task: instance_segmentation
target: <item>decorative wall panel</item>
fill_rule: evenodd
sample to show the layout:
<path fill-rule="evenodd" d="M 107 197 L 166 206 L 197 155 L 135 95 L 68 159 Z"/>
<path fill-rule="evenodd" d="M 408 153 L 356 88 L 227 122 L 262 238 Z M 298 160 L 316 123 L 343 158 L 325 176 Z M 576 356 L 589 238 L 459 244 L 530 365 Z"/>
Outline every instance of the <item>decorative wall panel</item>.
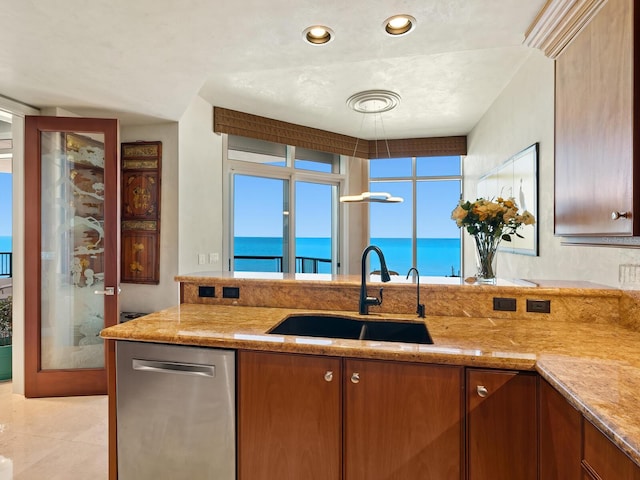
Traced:
<path fill-rule="evenodd" d="M 146 142 L 123 143 L 121 147 L 122 176 L 121 227 L 121 282 L 128 283 L 159 284 L 160 218 L 160 198 L 162 143 L 158 141 Z"/>

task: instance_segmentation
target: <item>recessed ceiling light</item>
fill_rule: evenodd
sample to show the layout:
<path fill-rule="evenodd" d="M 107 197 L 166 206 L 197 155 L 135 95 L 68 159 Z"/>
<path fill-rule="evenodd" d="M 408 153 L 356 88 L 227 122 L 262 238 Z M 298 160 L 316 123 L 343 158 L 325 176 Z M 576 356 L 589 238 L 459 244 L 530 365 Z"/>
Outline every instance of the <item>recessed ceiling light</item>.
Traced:
<path fill-rule="evenodd" d="M 407 34 L 415 28 L 416 23 L 416 19 L 409 15 L 404 14 L 400 15 L 395 15 L 386 19 L 383 23 L 386 33 L 392 36 L 398 36 Z"/>
<path fill-rule="evenodd" d="M 313 45 L 323 45 L 328 43 L 333 40 L 334 36 L 334 32 L 328 27 L 320 25 L 314 25 L 307 28 L 303 31 L 303 37 L 305 41 Z"/>

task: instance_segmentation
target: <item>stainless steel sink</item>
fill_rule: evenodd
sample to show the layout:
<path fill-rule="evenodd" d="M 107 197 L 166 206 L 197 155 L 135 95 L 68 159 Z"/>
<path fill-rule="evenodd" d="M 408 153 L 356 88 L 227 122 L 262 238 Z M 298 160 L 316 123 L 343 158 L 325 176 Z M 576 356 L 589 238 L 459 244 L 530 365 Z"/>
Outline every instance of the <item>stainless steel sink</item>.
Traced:
<path fill-rule="evenodd" d="M 362 320 L 349 317 L 334 315 L 305 314 L 287 316 L 283 321 L 267 332 L 273 334 L 352 339 L 428 344 L 434 344 L 425 323 L 394 320 Z"/>

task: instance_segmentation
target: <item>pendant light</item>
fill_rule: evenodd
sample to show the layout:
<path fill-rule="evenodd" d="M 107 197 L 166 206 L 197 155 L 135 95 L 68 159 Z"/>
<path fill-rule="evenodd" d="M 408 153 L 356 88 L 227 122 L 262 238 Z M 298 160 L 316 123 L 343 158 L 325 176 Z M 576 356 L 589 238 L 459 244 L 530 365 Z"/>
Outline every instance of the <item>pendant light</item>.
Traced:
<path fill-rule="evenodd" d="M 378 150 L 377 125 L 379 120 L 382 133 L 385 143 L 388 157 L 391 158 L 388 142 L 386 137 L 382 120 L 382 113 L 393 109 L 399 104 L 401 97 L 395 92 L 387 90 L 367 90 L 355 94 L 349 97 L 346 103 L 349 108 L 355 111 L 363 114 L 360 132 L 362 132 L 365 117 L 368 115 L 374 116 L 374 137 L 376 153 L 376 157 L 378 157 Z M 389 193 L 385 192 L 367 192 L 355 195 L 340 196 L 340 202 L 351 203 L 377 202 L 378 203 L 398 203 L 403 202 L 403 198 L 393 196 Z M 357 150 L 360 134 L 356 140 L 353 157 Z"/>

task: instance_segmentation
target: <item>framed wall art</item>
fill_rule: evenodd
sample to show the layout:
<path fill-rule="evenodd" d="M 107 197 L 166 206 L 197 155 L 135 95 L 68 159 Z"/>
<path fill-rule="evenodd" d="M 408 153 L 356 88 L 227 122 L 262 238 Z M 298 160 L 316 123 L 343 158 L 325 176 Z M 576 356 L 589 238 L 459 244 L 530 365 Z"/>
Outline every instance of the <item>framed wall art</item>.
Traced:
<path fill-rule="evenodd" d="M 518 205 L 520 212 L 527 210 L 535 216 L 537 222 L 533 225 L 524 225 L 517 231 L 523 238 L 512 235 L 512 242 L 500 241 L 499 250 L 512 253 L 536 256 L 538 255 L 538 166 L 539 144 L 535 143 L 516 154 L 499 166 L 488 172 L 480 178 L 477 187 L 477 198 L 494 199 L 498 197 L 507 198 L 513 197 Z"/>

